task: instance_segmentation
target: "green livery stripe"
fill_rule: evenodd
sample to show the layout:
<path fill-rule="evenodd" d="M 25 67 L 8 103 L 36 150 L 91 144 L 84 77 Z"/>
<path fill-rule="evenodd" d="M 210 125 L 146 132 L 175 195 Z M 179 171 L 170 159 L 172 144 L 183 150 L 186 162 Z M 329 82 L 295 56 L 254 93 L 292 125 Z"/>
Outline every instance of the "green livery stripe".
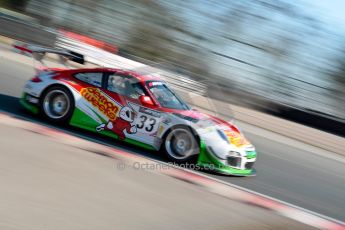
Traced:
<path fill-rule="evenodd" d="M 75 108 L 74 112 L 70 121 L 70 125 L 80 128 L 107 136 L 118 140 L 119 139 L 117 135 L 112 132 L 108 130 L 104 130 L 100 132 L 96 132 L 96 127 L 100 124 L 91 118 L 86 114 L 84 112 L 77 108 Z M 156 149 L 152 146 L 129 138 L 127 138 L 123 141 L 149 150 L 154 150 Z M 107 121 L 103 122 L 106 123 L 106 122 Z"/>
<path fill-rule="evenodd" d="M 92 131 L 97 131 L 95 130 L 99 123 L 94 120 L 85 113 L 79 109 L 80 108 L 75 107 L 73 114 L 71 118 L 70 123 L 71 125 L 76 126 Z"/>
<path fill-rule="evenodd" d="M 102 122 L 102 123 L 106 123 L 107 121 L 101 116 L 91 107 L 89 107 L 94 113 Z"/>
<path fill-rule="evenodd" d="M 256 151 L 248 151 L 246 152 L 247 156 L 247 159 L 251 159 L 256 157 L 257 154 Z"/>

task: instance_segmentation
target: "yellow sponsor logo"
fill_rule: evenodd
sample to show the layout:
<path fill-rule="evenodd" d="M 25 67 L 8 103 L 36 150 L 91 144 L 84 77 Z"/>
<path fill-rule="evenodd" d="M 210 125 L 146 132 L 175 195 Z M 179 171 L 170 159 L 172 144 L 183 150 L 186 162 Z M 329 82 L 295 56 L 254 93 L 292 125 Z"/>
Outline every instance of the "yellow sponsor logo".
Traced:
<path fill-rule="evenodd" d="M 89 87 L 87 88 L 83 88 L 80 92 L 81 95 L 95 107 L 106 116 L 108 117 L 110 121 L 112 121 L 116 120 L 117 114 L 118 110 L 119 112 L 119 107 L 114 103 L 110 100 L 107 97 L 103 92 L 96 88 L 93 88 Z"/>
<path fill-rule="evenodd" d="M 246 139 L 245 137 L 244 137 L 240 134 L 236 132 L 232 131 L 225 130 L 224 132 L 228 138 L 229 142 L 237 147 L 241 147 L 245 145 L 249 145 L 250 144 Z"/>

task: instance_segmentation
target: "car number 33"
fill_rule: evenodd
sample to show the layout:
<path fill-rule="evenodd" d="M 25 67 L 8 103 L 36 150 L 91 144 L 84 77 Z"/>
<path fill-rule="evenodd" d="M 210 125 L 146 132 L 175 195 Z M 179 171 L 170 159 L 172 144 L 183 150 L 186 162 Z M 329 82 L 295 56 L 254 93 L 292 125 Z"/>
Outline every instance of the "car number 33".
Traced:
<path fill-rule="evenodd" d="M 157 118 L 156 118 L 152 116 L 142 114 L 138 116 L 136 124 L 137 129 L 143 131 L 141 132 L 146 132 L 150 133 L 154 131 L 156 131 L 157 127 L 159 122 L 157 122 Z"/>

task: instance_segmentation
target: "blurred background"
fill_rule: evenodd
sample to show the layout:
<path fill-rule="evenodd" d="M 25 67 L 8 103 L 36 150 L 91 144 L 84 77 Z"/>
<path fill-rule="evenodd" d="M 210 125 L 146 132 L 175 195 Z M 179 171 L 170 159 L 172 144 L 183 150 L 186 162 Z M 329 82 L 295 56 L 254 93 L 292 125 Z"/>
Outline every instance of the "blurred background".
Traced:
<path fill-rule="evenodd" d="M 179 74 L 190 80 L 191 91 L 212 98 L 270 113 L 345 136 L 344 126 L 345 118 L 345 46 L 343 42 L 345 37 L 345 16 L 342 10 L 345 6 L 345 2 L 338 0 L 321 1 L 307 0 L 253 0 L 231 1 L 199 0 L 170 1 L 164 0 L 128 0 L 124 1 L 102 0 L 62 0 L 58 1 L 38 0 L 0 0 L 1 34 L 9 33 L 10 22 L 25 25 L 20 30 L 18 26 L 11 26 L 13 33 L 8 35 L 20 40 L 47 45 L 57 45 L 56 41 L 64 37 L 74 37 L 113 53 Z M 34 37 L 34 27 L 46 33 Z M 26 28 L 31 35 L 20 35 Z"/>

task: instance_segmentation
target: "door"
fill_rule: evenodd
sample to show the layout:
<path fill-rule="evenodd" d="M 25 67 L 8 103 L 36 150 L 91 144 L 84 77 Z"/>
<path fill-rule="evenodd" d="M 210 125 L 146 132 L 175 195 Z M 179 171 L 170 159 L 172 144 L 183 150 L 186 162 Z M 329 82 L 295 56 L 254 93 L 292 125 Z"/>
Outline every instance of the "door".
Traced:
<path fill-rule="evenodd" d="M 71 124 L 75 125 L 91 130 L 95 130 L 100 124 L 104 123 L 109 120 L 109 117 L 115 117 L 119 106 L 111 102 L 111 98 L 104 93 L 102 89 L 105 82 L 105 76 L 104 72 L 100 71 L 84 71 L 73 74 L 76 83 L 75 88 L 79 93 L 73 92 L 75 96 L 75 103 L 76 107 Z"/>
<path fill-rule="evenodd" d="M 116 119 L 113 120 L 106 129 L 110 130 L 123 140 L 129 138 L 136 141 L 154 146 L 157 141 L 156 138 L 157 131 L 160 123 L 161 113 L 153 108 L 149 108 L 142 106 L 139 100 L 139 96 L 148 96 L 147 92 L 140 82 L 135 77 L 120 73 L 112 72 L 107 75 L 105 79 L 106 82 L 105 87 L 105 93 L 110 96 L 113 100 L 115 102 L 121 106 L 118 112 Z"/>

